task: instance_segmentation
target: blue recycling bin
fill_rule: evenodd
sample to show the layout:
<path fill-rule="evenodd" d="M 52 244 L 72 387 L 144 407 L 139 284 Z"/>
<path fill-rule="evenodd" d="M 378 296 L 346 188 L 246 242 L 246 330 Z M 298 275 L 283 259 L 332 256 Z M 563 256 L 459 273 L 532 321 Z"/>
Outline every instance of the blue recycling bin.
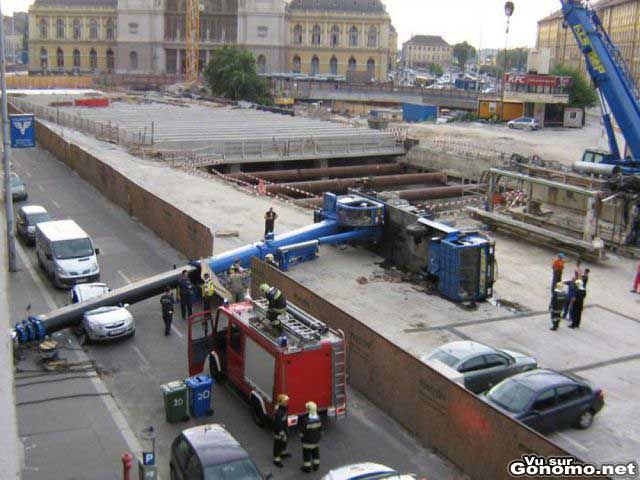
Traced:
<path fill-rule="evenodd" d="M 189 404 L 192 417 L 201 417 L 213 414 L 213 410 L 211 407 L 211 401 L 213 386 L 214 382 L 212 378 L 207 375 L 197 375 L 186 379 L 185 383 L 188 389 L 189 395 Z"/>

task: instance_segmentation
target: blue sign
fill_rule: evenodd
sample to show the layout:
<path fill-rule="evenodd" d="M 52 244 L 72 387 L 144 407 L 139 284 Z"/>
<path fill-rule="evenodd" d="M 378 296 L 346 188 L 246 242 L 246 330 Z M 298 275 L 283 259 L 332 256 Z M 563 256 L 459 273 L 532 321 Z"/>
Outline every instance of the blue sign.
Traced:
<path fill-rule="evenodd" d="M 155 453 L 153 452 L 143 452 L 142 455 L 143 465 L 146 466 L 150 466 L 155 465 Z"/>
<path fill-rule="evenodd" d="M 11 145 L 12 148 L 32 148 L 36 146 L 35 137 L 35 120 L 33 114 L 14 114 L 9 116 Z"/>

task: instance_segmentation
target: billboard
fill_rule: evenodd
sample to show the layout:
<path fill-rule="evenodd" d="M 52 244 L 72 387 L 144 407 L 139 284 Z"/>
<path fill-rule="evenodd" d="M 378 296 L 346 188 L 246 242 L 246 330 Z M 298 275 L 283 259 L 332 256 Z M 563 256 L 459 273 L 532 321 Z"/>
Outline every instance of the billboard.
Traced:
<path fill-rule="evenodd" d="M 35 139 L 35 120 L 33 114 L 14 114 L 9 115 L 11 148 L 32 148 L 36 146 Z"/>

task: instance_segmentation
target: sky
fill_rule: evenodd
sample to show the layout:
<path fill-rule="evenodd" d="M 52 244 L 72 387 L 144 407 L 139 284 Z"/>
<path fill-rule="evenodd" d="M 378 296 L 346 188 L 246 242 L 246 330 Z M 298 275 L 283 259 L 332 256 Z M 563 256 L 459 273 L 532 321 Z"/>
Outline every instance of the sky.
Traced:
<path fill-rule="evenodd" d="M 477 47 L 488 48 L 504 48 L 506 25 L 504 11 L 505 0 L 383 0 L 387 6 L 393 22 L 399 34 L 399 46 L 415 34 L 442 35 L 451 45 L 465 40 Z M 526 46 L 534 46 L 536 37 L 537 21 L 560 7 L 560 0 L 514 0 L 515 10 L 512 20 L 508 42 L 509 47 Z M 1 0 L 3 14 L 10 14 L 15 11 L 25 11 L 34 0 Z"/>

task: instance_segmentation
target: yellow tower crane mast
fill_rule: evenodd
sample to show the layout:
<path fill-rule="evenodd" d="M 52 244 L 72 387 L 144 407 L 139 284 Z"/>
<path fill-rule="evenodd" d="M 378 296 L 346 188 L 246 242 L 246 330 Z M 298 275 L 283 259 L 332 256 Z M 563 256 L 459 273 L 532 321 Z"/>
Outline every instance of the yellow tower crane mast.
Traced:
<path fill-rule="evenodd" d="M 186 76 L 185 80 L 188 85 L 193 85 L 198 81 L 199 65 L 200 20 L 200 14 L 204 7 L 199 0 L 185 0 L 185 27 L 186 49 Z"/>

